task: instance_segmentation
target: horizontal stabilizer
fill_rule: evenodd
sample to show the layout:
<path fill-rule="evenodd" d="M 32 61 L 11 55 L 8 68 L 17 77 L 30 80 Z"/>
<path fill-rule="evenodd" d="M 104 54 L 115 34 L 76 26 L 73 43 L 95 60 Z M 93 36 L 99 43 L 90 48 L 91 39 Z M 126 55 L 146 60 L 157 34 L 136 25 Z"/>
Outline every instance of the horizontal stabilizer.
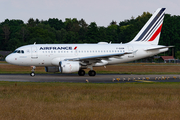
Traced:
<path fill-rule="evenodd" d="M 175 46 L 163 46 L 161 47 L 157 47 L 145 49 L 145 51 L 158 50 L 158 49 L 171 48 Z"/>

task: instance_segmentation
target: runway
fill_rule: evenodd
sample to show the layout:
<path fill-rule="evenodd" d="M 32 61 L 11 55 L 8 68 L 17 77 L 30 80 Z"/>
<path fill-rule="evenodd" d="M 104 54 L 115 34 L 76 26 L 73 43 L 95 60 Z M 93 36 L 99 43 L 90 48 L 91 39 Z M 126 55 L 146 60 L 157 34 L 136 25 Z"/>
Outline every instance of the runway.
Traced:
<path fill-rule="evenodd" d="M 133 75 L 115 74 L 97 74 L 96 76 L 92 77 L 91 77 L 87 75 L 83 76 L 79 76 L 76 74 L 36 74 L 36 76 L 34 77 L 32 77 L 28 74 L 0 74 L 0 81 L 5 81 L 24 82 L 63 82 L 82 83 L 88 83 L 86 82 L 93 83 L 117 83 L 136 82 L 180 82 L 180 75 Z"/>

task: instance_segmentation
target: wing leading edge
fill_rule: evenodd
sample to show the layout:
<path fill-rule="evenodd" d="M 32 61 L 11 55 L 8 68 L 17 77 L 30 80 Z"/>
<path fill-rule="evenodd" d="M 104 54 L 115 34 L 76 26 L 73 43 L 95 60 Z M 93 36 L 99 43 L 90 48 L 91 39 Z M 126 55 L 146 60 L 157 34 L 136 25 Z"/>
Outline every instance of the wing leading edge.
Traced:
<path fill-rule="evenodd" d="M 64 60 L 75 61 L 84 61 L 95 60 L 99 60 L 112 57 L 119 57 L 127 54 L 131 54 L 137 52 L 137 49 L 136 51 L 130 52 L 119 53 L 111 54 L 98 55 L 92 56 L 83 57 L 75 58 L 66 59 Z"/>

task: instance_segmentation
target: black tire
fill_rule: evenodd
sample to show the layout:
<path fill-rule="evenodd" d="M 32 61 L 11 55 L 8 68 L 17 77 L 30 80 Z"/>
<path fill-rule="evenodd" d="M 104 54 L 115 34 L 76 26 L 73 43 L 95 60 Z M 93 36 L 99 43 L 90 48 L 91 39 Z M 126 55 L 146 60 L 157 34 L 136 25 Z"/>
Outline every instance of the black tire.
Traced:
<path fill-rule="evenodd" d="M 85 71 L 83 70 L 79 70 L 78 73 L 79 76 L 84 76 L 85 75 Z"/>
<path fill-rule="evenodd" d="M 93 70 L 91 70 L 88 72 L 89 76 L 95 76 L 96 74 L 97 73 Z"/>
<path fill-rule="evenodd" d="M 34 74 L 36 73 L 32 72 L 31 71 L 30 76 L 34 77 L 36 75 Z"/>

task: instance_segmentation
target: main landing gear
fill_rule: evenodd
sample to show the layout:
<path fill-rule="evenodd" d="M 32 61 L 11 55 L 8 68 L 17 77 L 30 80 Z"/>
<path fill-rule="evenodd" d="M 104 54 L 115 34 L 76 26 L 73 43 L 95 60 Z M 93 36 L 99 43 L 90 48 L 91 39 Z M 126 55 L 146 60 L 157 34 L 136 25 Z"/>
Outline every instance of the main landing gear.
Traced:
<path fill-rule="evenodd" d="M 85 75 L 85 71 L 83 70 L 79 70 L 78 73 L 79 76 L 84 76 Z"/>
<path fill-rule="evenodd" d="M 36 67 L 35 66 L 31 66 L 32 68 L 31 72 L 32 71 L 30 74 L 30 76 L 34 77 L 35 75 L 34 70 L 35 72 Z"/>
<path fill-rule="evenodd" d="M 93 70 L 90 70 L 88 73 L 89 76 L 95 76 L 96 74 L 97 73 Z"/>
<path fill-rule="evenodd" d="M 95 76 L 96 74 L 97 73 L 93 70 L 90 70 L 88 73 L 89 76 Z M 80 76 L 84 76 L 85 75 L 85 71 L 81 69 L 81 70 L 78 71 L 78 75 Z"/>

